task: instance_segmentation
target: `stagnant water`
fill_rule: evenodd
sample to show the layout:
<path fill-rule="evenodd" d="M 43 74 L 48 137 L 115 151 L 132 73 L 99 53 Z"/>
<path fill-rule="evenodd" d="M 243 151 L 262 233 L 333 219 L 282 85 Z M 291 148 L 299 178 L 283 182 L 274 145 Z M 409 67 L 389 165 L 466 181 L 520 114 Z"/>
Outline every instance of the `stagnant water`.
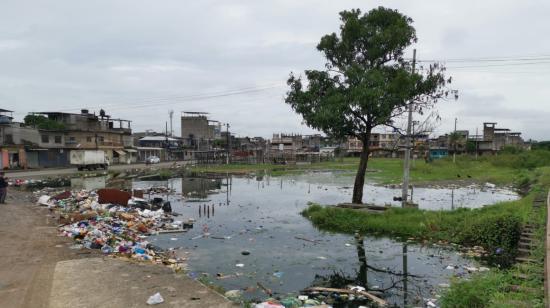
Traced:
<path fill-rule="evenodd" d="M 258 283 L 274 291 L 275 295 L 284 296 L 330 280 L 333 287 L 343 286 L 347 282 L 373 289 L 388 290 L 383 293 L 389 302 L 399 306 L 406 304 L 421 305 L 440 291 L 441 284 L 447 284 L 451 275 L 465 275 L 464 266 L 471 266 L 474 261 L 460 257 L 455 251 L 434 247 L 423 247 L 416 244 L 408 244 L 388 238 L 366 237 L 358 242 L 353 236 L 323 232 L 317 229 L 306 219 L 299 214 L 309 203 L 332 204 L 350 201 L 352 179 L 332 173 L 322 172 L 296 176 L 274 177 L 241 177 L 229 176 L 215 179 L 203 178 L 181 178 L 157 182 L 133 182 L 133 188 L 162 186 L 172 188 L 176 193 L 160 195 L 171 200 L 174 211 L 182 214 L 183 219 L 196 218 L 195 228 L 186 233 L 161 235 L 149 238 L 152 243 L 164 248 L 180 248 L 188 253 L 189 275 L 193 277 L 207 276 L 216 284 L 228 290 L 235 289 L 244 290 L 245 299 L 262 299 L 268 296 L 258 287 Z M 442 189 L 425 189 L 415 189 L 415 200 L 423 209 L 450 209 L 454 207 L 475 207 L 518 198 L 513 192 L 498 189 L 482 191 L 478 188 Z M 364 201 L 379 204 L 397 204 L 392 197 L 400 194 L 399 190 L 366 184 Z M 251 254 L 243 255 L 244 250 Z"/>

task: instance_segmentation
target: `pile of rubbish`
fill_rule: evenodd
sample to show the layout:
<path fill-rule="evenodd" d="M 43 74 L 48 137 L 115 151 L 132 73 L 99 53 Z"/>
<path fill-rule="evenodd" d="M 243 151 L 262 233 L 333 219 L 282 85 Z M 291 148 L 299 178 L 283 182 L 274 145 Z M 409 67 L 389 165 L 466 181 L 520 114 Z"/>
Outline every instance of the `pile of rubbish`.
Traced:
<path fill-rule="evenodd" d="M 96 249 L 107 255 L 124 257 L 166 265 L 177 271 L 183 269 L 185 260 L 177 257 L 174 251 L 164 251 L 152 245 L 146 240 L 150 234 L 183 232 L 192 227 L 192 220 L 185 222 L 174 219 L 178 215 L 172 212 L 169 203 L 157 199 L 152 202 L 132 197 L 127 192 L 112 190 L 86 191 L 67 191 L 51 195 L 51 189 L 45 189 L 35 193 L 38 205 L 45 206 L 59 214 L 59 231 L 61 235 L 74 239 L 76 243 L 73 248 Z"/>
<path fill-rule="evenodd" d="M 71 182 L 69 177 L 55 177 L 57 178 L 37 179 L 39 180 L 33 179 L 8 179 L 10 185 L 15 187 L 19 187 L 24 186 L 28 189 L 42 189 L 47 187 L 51 188 L 58 187 L 65 187 L 70 186 Z"/>
<path fill-rule="evenodd" d="M 338 307 L 342 306 L 363 307 L 385 307 L 389 304 L 384 300 L 371 293 L 366 291 L 364 287 L 358 286 L 349 286 L 345 289 L 314 287 L 301 291 L 302 295 L 294 296 L 290 295 L 283 298 L 269 298 L 260 303 L 256 303 L 253 307 L 258 308 L 279 308 L 324 307 L 326 308 L 334 306 Z M 229 290 L 224 295 L 229 299 L 238 303 L 241 299 L 242 295 L 242 290 Z M 266 289 L 267 293 L 270 294 L 270 290 Z"/>

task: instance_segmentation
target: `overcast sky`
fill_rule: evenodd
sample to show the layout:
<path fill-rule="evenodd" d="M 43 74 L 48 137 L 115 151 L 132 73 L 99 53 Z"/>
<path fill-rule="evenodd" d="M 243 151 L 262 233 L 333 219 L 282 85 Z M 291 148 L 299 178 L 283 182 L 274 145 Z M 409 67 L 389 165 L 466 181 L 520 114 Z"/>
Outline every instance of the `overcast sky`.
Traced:
<path fill-rule="evenodd" d="M 230 123 L 232 131 L 239 135 L 270 137 L 273 132 L 312 133 L 283 101 L 288 73 L 323 67 L 324 60 L 315 47 L 322 35 L 339 31 L 338 11 L 355 8 L 367 11 L 379 5 L 395 8 L 413 19 L 419 41 L 413 47 L 417 49 L 418 59 L 529 58 L 528 62 L 447 62 L 448 74 L 454 77 L 453 87 L 461 93 L 458 101 L 442 102 L 437 107 L 442 120 L 436 132 L 443 133 L 453 129 L 454 117 L 458 117 L 458 129 L 469 129 L 472 133 L 486 121 L 521 132 L 526 139 L 550 139 L 550 107 L 548 103 L 550 68 L 550 1 L 337 1 L 275 0 L 225 1 L 114 1 L 86 1 L 64 0 L 46 1 L 0 0 L 0 108 L 15 110 L 15 118 L 20 121 L 28 111 L 59 111 L 76 112 L 83 108 L 94 110 L 104 109 L 113 116 L 132 120 L 135 132 L 147 129 L 163 130 L 170 110 L 175 110 L 174 130 L 178 136 L 180 111 L 209 111 L 213 119 Z"/>

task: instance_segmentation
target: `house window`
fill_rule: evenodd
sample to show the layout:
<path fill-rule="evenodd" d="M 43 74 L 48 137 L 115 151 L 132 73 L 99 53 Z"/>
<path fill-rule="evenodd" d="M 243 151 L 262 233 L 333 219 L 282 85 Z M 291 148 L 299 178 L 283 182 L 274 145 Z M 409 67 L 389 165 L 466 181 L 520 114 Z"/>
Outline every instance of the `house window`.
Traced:
<path fill-rule="evenodd" d="M 5 143 L 7 144 L 11 144 L 15 143 L 13 141 L 13 135 L 11 134 L 6 134 L 5 137 Z"/>
<path fill-rule="evenodd" d="M 54 142 L 57 144 L 61 144 L 62 142 L 62 136 L 58 136 L 57 134 L 54 138 Z"/>
<path fill-rule="evenodd" d="M 86 138 L 87 143 L 88 142 L 92 142 L 92 138 L 93 137 L 89 136 L 87 137 Z"/>
<path fill-rule="evenodd" d="M 47 135 L 41 135 L 41 139 L 42 143 L 49 143 L 49 136 Z"/>

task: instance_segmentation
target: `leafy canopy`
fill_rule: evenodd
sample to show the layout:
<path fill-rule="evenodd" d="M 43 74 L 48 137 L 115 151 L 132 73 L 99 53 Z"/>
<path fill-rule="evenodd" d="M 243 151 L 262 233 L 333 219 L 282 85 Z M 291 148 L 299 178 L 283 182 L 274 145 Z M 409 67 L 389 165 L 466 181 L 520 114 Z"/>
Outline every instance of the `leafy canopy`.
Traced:
<path fill-rule="evenodd" d="M 403 57 L 404 49 L 417 40 L 415 29 L 411 25 L 413 20 L 395 10 L 379 7 L 363 15 L 359 9 L 340 12 L 341 24 L 340 35 L 333 33 L 322 37 L 317 47 L 327 59 L 324 70 L 305 70 L 306 82 L 291 73 L 287 82 L 290 87 L 285 100 L 297 113 L 301 114 L 306 124 L 311 127 L 320 130 L 333 137 L 355 136 L 363 140 L 368 140 L 372 128 L 381 125 L 393 126 L 394 119 L 405 112 L 408 101 L 414 101 L 416 110 L 420 111 L 431 106 L 440 98 L 450 94 L 443 87 L 446 82 L 443 73 L 445 69 L 436 64 L 419 73 L 412 73 L 410 62 Z"/>

